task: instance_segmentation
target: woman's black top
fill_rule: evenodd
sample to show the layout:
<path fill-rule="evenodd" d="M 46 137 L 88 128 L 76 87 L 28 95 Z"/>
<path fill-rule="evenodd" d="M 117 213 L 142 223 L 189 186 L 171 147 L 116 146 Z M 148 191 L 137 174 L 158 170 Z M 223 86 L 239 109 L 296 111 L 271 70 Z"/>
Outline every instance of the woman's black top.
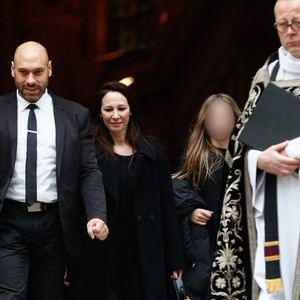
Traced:
<path fill-rule="evenodd" d="M 116 246 L 114 251 L 110 282 L 112 288 L 118 296 L 118 299 L 138 299 L 139 287 L 141 287 L 141 281 L 139 261 L 135 214 L 135 206 L 133 194 L 133 180 L 134 156 L 124 156 L 116 154 L 116 163 L 118 182 L 118 201 L 119 209 L 116 232 Z"/>

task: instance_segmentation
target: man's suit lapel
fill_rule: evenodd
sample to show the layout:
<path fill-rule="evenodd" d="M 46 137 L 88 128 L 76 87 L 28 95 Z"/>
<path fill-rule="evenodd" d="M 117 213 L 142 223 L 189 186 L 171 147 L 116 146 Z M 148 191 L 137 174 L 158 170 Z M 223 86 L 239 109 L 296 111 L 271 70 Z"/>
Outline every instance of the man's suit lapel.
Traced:
<path fill-rule="evenodd" d="M 55 95 L 51 95 L 53 98 L 53 102 L 54 114 L 56 130 L 56 152 L 57 150 L 56 157 L 57 178 L 57 181 L 59 181 L 62 162 L 64 144 L 65 132 L 65 122 L 64 109 L 61 105 L 61 104 L 59 100 Z"/>
<path fill-rule="evenodd" d="M 8 126 L 10 142 L 11 155 L 11 159 L 13 166 L 14 164 L 16 159 L 17 141 L 17 102 L 16 93 L 13 93 L 9 94 L 7 99 L 6 114 Z"/>

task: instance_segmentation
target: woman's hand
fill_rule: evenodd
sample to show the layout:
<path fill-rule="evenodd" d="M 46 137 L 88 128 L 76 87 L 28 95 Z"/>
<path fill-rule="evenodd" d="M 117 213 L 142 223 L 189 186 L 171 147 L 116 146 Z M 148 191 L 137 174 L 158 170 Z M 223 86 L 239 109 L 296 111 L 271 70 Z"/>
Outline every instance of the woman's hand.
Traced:
<path fill-rule="evenodd" d="M 197 225 L 206 225 L 207 221 L 212 217 L 213 213 L 214 212 L 209 210 L 203 209 L 198 208 L 194 210 L 193 211 L 190 216 L 191 223 L 192 222 Z"/>
<path fill-rule="evenodd" d="M 70 285 L 70 283 L 68 277 L 67 269 L 65 270 L 64 279 L 64 285 L 65 287 L 69 287 Z"/>
<path fill-rule="evenodd" d="M 177 280 L 180 276 L 181 277 L 183 273 L 183 270 L 179 269 L 177 270 L 173 270 L 172 275 L 171 273 L 171 277 L 173 280 Z"/>

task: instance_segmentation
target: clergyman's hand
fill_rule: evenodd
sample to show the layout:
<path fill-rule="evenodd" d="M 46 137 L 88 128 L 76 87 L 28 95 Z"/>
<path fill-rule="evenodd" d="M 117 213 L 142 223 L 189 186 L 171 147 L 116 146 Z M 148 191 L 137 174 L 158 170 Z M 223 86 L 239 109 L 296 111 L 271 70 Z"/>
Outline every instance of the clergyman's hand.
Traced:
<path fill-rule="evenodd" d="M 95 237 L 100 240 L 104 241 L 107 237 L 109 233 L 109 230 L 105 222 L 98 218 L 94 218 L 90 220 L 89 221 L 87 224 L 87 231 L 92 240 L 93 239 L 96 238 Z"/>
<path fill-rule="evenodd" d="M 284 142 L 279 144 L 271 146 L 265 150 L 258 156 L 257 165 L 259 169 L 271 174 L 278 176 L 288 176 L 293 174 L 299 167 L 300 163 L 300 159 L 292 158 L 287 156 L 285 150 L 289 142 Z"/>

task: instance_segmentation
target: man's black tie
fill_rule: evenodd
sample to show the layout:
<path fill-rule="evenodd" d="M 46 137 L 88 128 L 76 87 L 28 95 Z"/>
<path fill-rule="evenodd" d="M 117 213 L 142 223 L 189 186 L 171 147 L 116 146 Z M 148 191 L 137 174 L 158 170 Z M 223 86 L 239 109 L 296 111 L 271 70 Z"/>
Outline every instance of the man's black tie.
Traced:
<path fill-rule="evenodd" d="M 37 201 L 37 177 L 36 173 L 37 167 L 37 127 L 36 116 L 34 111 L 38 106 L 34 104 L 31 104 L 26 107 L 30 110 L 28 119 L 27 134 L 27 145 L 26 168 L 26 176 L 25 180 L 26 186 L 26 203 L 30 206 Z"/>

